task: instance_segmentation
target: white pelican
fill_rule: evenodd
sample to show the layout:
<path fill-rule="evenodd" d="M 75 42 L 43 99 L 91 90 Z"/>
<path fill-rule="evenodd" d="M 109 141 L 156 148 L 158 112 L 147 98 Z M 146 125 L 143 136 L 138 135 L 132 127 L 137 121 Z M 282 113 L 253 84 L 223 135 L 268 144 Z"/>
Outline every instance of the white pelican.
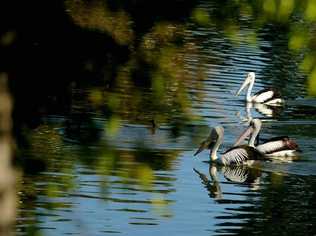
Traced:
<path fill-rule="evenodd" d="M 246 100 L 247 102 L 258 103 L 263 103 L 267 105 L 278 105 L 283 104 L 284 100 L 280 98 L 280 94 L 277 90 L 273 89 L 264 89 L 256 93 L 252 96 L 251 95 L 252 90 L 255 80 L 255 73 L 253 72 L 249 72 L 244 82 L 236 94 L 236 96 L 240 96 L 239 95 L 246 86 L 248 86 L 248 89 L 246 95 Z"/>
<path fill-rule="evenodd" d="M 236 141 L 235 146 L 238 146 L 247 136 L 251 135 L 249 140 L 248 145 L 252 147 L 255 147 L 257 151 L 258 151 L 267 158 L 272 157 L 297 157 L 300 151 L 298 146 L 295 141 L 286 136 L 275 137 L 265 141 L 264 143 L 255 146 L 255 141 L 261 129 L 262 123 L 260 119 L 252 119 L 248 127 L 241 135 Z"/>
<path fill-rule="evenodd" d="M 222 154 L 220 158 L 218 158 L 217 153 L 218 150 L 223 141 L 224 131 L 223 127 L 217 126 L 212 129 L 210 134 L 206 140 L 202 142 L 199 148 L 194 155 L 196 155 L 205 149 L 210 149 L 210 156 L 211 162 L 216 162 L 224 166 L 229 165 L 241 165 L 246 164 L 251 165 L 257 160 L 262 160 L 263 158 L 262 154 L 258 152 L 255 148 L 247 145 L 243 145 L 232 147 Z"/>

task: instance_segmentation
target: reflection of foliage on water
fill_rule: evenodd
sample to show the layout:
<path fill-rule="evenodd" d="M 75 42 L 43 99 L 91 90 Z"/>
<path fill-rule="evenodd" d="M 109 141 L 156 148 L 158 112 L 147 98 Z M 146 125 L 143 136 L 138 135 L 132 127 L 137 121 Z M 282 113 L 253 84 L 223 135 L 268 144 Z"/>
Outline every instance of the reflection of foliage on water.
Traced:
<path fill-rule="evenodd" d="M 32 132 L 28 138 L 31 145 L 25 153 L 33 158 L 43 162 L 43 166 L 42 170 L 59 171 L 68 174 L 59 176 L 61 182 L 67 183 L 67 190 L 73 189 L 73 180 L 69 177 L 74 176 L 74 161 L 77 159 L 81 160 L 83 164 L 93 167 L 99 174 L 106 175 L 114 174 L 123 178 L 139 180 L 139 183 L 145 187 L 150 187 L 154 178 L 154 170 L 168 170 L 172 169 L 171 162 L 179 155 L 178 151 L 156 151 L 140 146 L 134 151 L 128 151 L 120 150 L 109 145 L 103 140 L 94 144 L 97 148 L 91 149 L 88 147 L 78 145 L 79 150 L 68 150 L 65 146 L 64 136 L 58 131 L 60 128 L 49 125 L 42 125 Z M 26 171 L 32 173 L 32 169 Z M 125 170 L 116 172 L 114 170 Z M 75 143 L 71 145 L 77 146 Z"/>
<path fill-rule="evenodd" d="M 179 154 L 178 151 L 155 151 L 141 146 L 135 150 L 130 151 L 117 149 L 112 146 L 108 145 L 106 140 L 98 141 L 94 143 L 93 148 L 78 143 L 68 143 L 70 140 L 65 135 L 63 128 L 57 125 L 43 124 L 33 131 L 28 131 L 27 139 L 30 146 L 22 152 L 26 158 L 22 160 L 26 172 L 20 192 L 22 208 L 34 208 L 34 211 L 30 210 L 20 212 L 22 218 L 26 219 L 22 224 L 26 223 L 35 226 L 26 229 L 32 234 L 37 231 L 36 224 L 40 222 L 41 213 L 38 217 L 31 214 L 36 213 L 35 207 L 40 207 L 47 210 L 62 210 L 71 209 L 73 206 L 71 202 L 65 201 L 65 198 L 76 194 L 80 186 L 80 182 L 76 179 L 78 168 L 87 170 L 88 174 L 100 176 L 99 193 L 94 197 L 108 201 L 125 201 L 125 199 L 120 199 L 111 193 L 113 182 L 119 183 L 127 189 L 148 193 L 151 197 L 148 199 L 140 199 L 149 203 L 152 207 L 159 215 L 167 217 L 170 215 L 168 207 L 169 203 L 165 196 L 173 189 L 156 189 L 155 182 L 162 181 L 171 182 L 175 180 L 166 176 L 156 176 L 155 171 L 163 171 L 173 169 L 172 164 Z M 39 175 L 38 171 L 43 171 Z"/>

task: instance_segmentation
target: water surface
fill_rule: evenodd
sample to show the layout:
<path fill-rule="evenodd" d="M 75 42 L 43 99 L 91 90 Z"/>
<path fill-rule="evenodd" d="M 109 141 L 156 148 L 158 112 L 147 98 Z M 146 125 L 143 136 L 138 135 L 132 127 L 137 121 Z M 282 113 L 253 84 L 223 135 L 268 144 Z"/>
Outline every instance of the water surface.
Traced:
<path fill-rule="evenodd" d="M 316 161 L 315 157 L 316 127 L 315 99 L 307 98 L 304 77 L 297 68 L 297 58 L 287 50 L 287 40 L 266 30 L 259 31 L 256 45 L 242 40 L 244 35 L 255 29 L 242 29 L 239 44 L 231 43 L 220 30 L 192 25 L 186 32 L 185 41 L 200 40 L 197 54 L 185 59 L 186 73 L 194 73 L 201 66 L 205 72 L 205 79 L 195 80 L 189 88 L 190 98 L 193 104 L 193 113 L 202 118 L 189 123 L 185 121 L 179 131 L 165 122 L 150 123 L 152 112 L 141 114 L 133 122 L 126 119 L 121 120 L 118 130 L 105 129 L 110 120 L 101 113 L 92 113 L 93 119 L 86 123 L 84 116 L 76 117 L 76 110 L 91 106 L 81 99 L 83 94 L 89 93 L 89 89 L 82 88 L 72 90 L 74 113 L 67 116 L 57 113 L 48 115 L 42 119 L 42 125 L 33 130 L 31 149 L 22 154 L 37 160 L 46 160 L 47 168 L 38 174 L 26 173 L 21 182 L 19 213 L 16 229 L 16 235 L 25 235 L 37 232 L 43 235 L 158 235 L 166 234 L 177 235 L 230 235 L 235 234 L 268 235 L 295 234 L 314 235 L 316 218 L 315 198 L 316 190 Z M 276 162 L 263 163 L 259 168 L 235 168 L 212 166 L 205 162 L 208 158 L 208 152 L 201 153 L 196 159 L 193 155 L 199 143 L 208 133 L 211 127 L 220 124 L 225 127 L 225 140 L 222 151 L 229 147 L 245 126 L 241 121 L 248 117 L 263 119 L 262 138 L 288 135 L 297 141 L 303 152 L 298 161 L 286 163 Z M 256 72 L 255 91 L 272 86 L 280 90 L 287 101 L 284 107 L 275 108 L 260 106 L 246 108 L 243 96 L 233 97 L 248 71 Z M 133 95 L 121 91 L 116 96 L 134 99 Z M 202 7 L 210 11 L 212 7 L 202 3 Z M 150 95 L 153 91 L 144 89 L 144 94 Z M 80 132 L 76 133 L 74 126 L 80 126 Z M 203 64 L 195 58 L 204 58 Z M 194 83 L 202 83 L 200 87 Z M 94 142 L 93 137 L 98 137 Z"/>

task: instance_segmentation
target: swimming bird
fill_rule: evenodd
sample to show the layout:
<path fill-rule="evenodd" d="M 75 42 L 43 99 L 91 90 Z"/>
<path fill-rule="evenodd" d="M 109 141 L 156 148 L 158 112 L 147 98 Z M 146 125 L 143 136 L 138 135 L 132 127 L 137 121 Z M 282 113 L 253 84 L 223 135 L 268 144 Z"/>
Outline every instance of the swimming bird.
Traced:
<path fill-rule="evenodd" d="M 248 85 L 248 89 L 246 95 L 246 100 L 247 102 L 258 103 L 263 103 L 267 105 L 279 105 L 283 103 L 284 101 L 281 97 L 279 92 L 277 90 L 273 89 L 264 89 L 256 93 L 252 96 L 251 95 L 252 89 L 254 85 L 255 79 L 255 73 L 253 72 L 249 72 L 244 82 L 238 91 L 237 90 L 236 96 L 240 96 L 239 95 Z"/>
<path fill-rule="evenodd" d="M 219 148 L 223 141 L 224 134 L 224 130 L 222 126 L 217 126 L 212 129 L 210 134 L 205 141 L 202 142 L 199 148 L 194 155 L 195 156 L 202 151 L 206 149 L 210 149 L 210 156 L 211 162 L 216 162 L 224 166 L 229 165 L 241 165 L 245 164 L 249 165 L 254 164 L 255 161 L 263 159 L 261 154 L 255 148 L 248 145 L 243 145 L 232 147 L 222 154 L 220 158 L 218 157 L 217 152 Z"/>
<path fill-rule="evenodd" d="M 297 156 L 300 151 L 298 146 L 296 142 L 292 139 L 286 136 L 275 137 L 267 140 L 263 143 L 255 146 L 255 141 L 257 138 L 261 129 L 262 123 L 260 119 L 252 119 L 248 127 L 240 136 L 235 142 L 234 146 L 239 146 L 242 142 L 244 140 L 249 136 L 250 136 L 248 143 L 249 146 L 254 147 L 263 155 L 266 157 L 293 157 Z"/>

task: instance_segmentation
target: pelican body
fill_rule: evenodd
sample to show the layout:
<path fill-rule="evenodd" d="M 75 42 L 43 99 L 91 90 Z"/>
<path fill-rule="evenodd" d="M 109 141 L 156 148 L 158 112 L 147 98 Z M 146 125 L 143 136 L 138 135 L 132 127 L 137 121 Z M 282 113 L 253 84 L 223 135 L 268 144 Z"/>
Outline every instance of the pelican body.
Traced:
<path fill-rule="evenodd" d="M 252 119 L 248 127 L 243 133 L 237 140 L 235 144 L 235 146 L 241 145 L 239 144 L 250 135 L 250 139 L 249 140 L 248 145 L 256 148 L 256 150 L 266 157 L 293 157 L 298 155 L 299 149 L 299 148 L 295 141 L 286 136 L 275 137 L 267 140 L 263 143 L 255 146 L 255 141 L 257 138 L 261 129 L 262 124 L 261 120 L 257 119 Z"/>
<path fill-rule="evenodd" d="M 232 165 L 236 165 L 253 164 L 254 161 L 262 159 L 262 155 L 253 147 L 247 145 L 243 145 L 232 147 L 222 154 L 220 158 L 218 157 L 217 152 L 219 148 L 223 141 L 224 131 L 223 127 L 217 126 L 212 129 L 210 134 L 206 140 L 202 142 L 199 148 L 194 155 L 196 155 L 205 149 L 210 149 L 210 156 L 211 162 L 216 162 L 220 164 L 225 166 Z"/>
<path fill-rule="evenodd" d="M 279 92 L 277 90 L 273 89 L 264 89 L 256 93 L 252 96 L 251 95 L 252 89 L 254 85 L 255 79 L 255 73 L 253 72 L 249 72 L 244 82 L 238 91 L 237 90 L 236 96 L 240 96 L 239 95 L 248 85 L 248 88 L 246 94 L 246 101 L 250 103 L 263 103 L 267 105 L 279 105 L 283 103 L 284 101 L 281 97 Z"/>

